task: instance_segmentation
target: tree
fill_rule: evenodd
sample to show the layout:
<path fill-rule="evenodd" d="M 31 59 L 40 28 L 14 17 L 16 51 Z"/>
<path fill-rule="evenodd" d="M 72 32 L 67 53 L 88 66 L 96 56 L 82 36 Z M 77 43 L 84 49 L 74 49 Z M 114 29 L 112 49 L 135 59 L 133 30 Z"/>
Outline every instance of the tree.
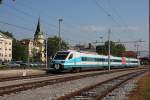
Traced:
<path fill-rule="evenodd" d="M 11 38 L 14 38 L 13 33 L 6 31 L 2 31 L 1 29 L 0 32 L 7 36 Z"/>
<path fill-rule="evenodd" d="M 124 45 L 122 44 L 115 44 L 115 42 L 111 41 L 110 42 L 110 54 L 114 56 L 124 56 L 126 49 Z M 100 54 L 108 55 L 108 41 L 106 41 L 104 45 L 97 46 L 96 49 L 97 53 Z"/>
<path fill-rule="evenodd" d="M 47 43 L 47 51 L 48 57 L 54 56 L 55 55 L 58 50 L 59 52 L 59 45 L 58 47 L 59 42 L 59 38 L 56 36 L 52 37 L 49 37 Z M 61 40 L 61 50 L 65 50 L 69 49 L 68 44 L 63 40 Z"/>
<path fill-rule="evenodd" d="M 27 47 L 23 45 L 18 41 L 15 39 L 13 39 L 12 52 L 12 59 L 16 61 L 21 61 L 19 60 L 23 61 L 27 61 L 28 58 Z"/>
<path fill-rule="evenodd" d="M 4 0 L 0 0 L 0 4 L 2 4 Z M 11 0 L 14 1 L 16 0 Z"/>
<path fill-rule="evenodd" d="M 116 45 L 116 49 L 117 51 L 116 56 L 124 56 L 126 50 L 124 45 L 122 44 L 118 44 Z"/>
<path fill-rule="evenodd" d="M 110 41 L 110 54 L 113 55 L 116 53 L 115 44 L 113 41 Z M 108 55 L 108 41 L 106 41 L 105 44 L 105 49 L 104 49 L 106 54 Z"/>
<path fill-rule="evenodd" d="M 4 0 L 0 0 L 0 4 L 2 4 L 2 1 Z"/>

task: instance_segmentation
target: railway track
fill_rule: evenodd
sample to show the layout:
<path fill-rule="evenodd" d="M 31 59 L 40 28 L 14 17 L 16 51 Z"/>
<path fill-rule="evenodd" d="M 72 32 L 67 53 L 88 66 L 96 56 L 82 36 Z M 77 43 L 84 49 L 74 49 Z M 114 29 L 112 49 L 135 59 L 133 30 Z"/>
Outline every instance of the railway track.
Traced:
<path fill-rule="evenodd" d="M 10 81 L 17 80 L 28 79 L 35 78 L 44 77 L 53 76 L 55 74 L 44 74 L 40 75 L 36 75 L 24 76 L 12 77 L 4 78 L 0 78 L 0 82 Z"/>
<path fill-rule="evenodd" d="M 66 95 L 59 98 L 57 99 L 60 100 L 101 100 L 103 98 L 108 94 L 113 91 L 113 90 L 117 88 L 122 84 L 133 78 L 142 74 L 146 72 L 148 70 L 141 70 L 143 71 L 139 71 L 132 73 L 130 73 L 116 77 L 112 79 L 107 80 L 103 82 L 98 83 L 84 88 L 80 90 L 74 92 Z"/>
<path fill-rule="evenodd" d="M 77 73 L 67 72 L 58 73 L 54 73 L 50 72 L 52 73 L 48 73 L 37 75 L 32 75 L 24 76 L 12 77 L 0 78 L 0 82 L 10 81 L 17 80 L 29 79 L 34 78 L 46 77 L 53 76 L 61 75 L 68 74 L 75 74 Z M 100 69 L 98 70 L 95 69 L 91 70 L 83 70 L 79 73 L 91 72 L 103 71 L 105 70 Z M 126 70 L 131 69 L 131 70 L 136 68 L 129 68 L 127 69 L 114 69 L 114 70 L 118 71 L 121 70 L 119 71 Z M 113 70 L 112 69 L 112 71 L 113 71 Z M 104 72 L 102 72 L 102 73 L 103 73 Z"/>
<path fill-rule="evenodd" d="M 0 96 L 5 95 L 3 94 L 8 94 L 17 92 L 26 90 L 34 88 L 42 87 L 43 86 L 50 85 L 62 82 L 74 80 L 83 78 L 88 77 L 90 77 L 100 75 L 112 73 L 123 71 L 132 70 L 136 70 L 134 69 L 125 69 L 123 70 L 124 69 L 120 70 L 106 71 L 99 72 L 96 72 L 92 73 L 92 72 L 84 74 L 77 73 L 77 75 L 73 75 L 69 74 L 68 77 L 65 73 L 65 75 L 58 75 L 57 77 L 53 76 L 52 77 L 54 78 L 49 78 L 42 80 L 39 79 L 39 80 L 27 82 L 15 84 L 10 84 L 5 86 L 1 86 L 0 89 Z"/>

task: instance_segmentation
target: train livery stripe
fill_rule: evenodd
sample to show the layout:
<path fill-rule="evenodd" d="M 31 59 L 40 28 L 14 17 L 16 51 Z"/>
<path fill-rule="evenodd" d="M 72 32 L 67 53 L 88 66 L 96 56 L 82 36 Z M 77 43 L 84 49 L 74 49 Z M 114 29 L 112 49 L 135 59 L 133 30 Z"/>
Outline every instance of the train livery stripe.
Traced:
<path fill-rule="evenodd" d="M 67 55 L 65 51 L 63 55 L 63 51 L 59 52 L 58 54 L 58 56 L 56 60 L 55 57 L 52 61 L 52 64 L 55 65 L 55 64 L 57 65 L 61 65 L 65 68 L 63 69 L 67 69 L 75 67 L 86 68 L 86 67 L 90 68 L 99 67 L 99 68 L 108 67 L 108 56 L 102 55 L 93 54 L 87 53 L 83 53 L 75 51 L 69 51 Z M 125 66 L 129 67 L 136 66 L 140 65 L 139 60 L 134 58 L 119 57 L 111 56 L 110 59 L 111 63 L 110 61 L 110 65 L 113 69 L 113 67 L 127 67 Z M 59 53 L 61 54 L 60 56 Z M 67 58 L 64 58 L 65 57 Z"/>

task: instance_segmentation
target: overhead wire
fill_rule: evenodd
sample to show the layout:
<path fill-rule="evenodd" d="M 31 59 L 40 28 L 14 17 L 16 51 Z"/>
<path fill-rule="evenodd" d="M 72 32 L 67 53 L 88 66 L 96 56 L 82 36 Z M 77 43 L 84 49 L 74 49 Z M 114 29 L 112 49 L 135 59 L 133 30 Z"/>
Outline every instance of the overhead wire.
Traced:
<path fill-rule="evenodd" d="M 124 21 L 122 17 L 118 12 L 114 6 L 112 6 L 112 4 L 111 0 L 107 0 L 108 4 L 110 8 L 118 18 L 118 20 L 119 18 L 122 24 L 122 28 L 124 29 L 120 30 L 123 32 L 128 32 L 129 31 L 129 27 Z M 128 35 L 127 33 L 126 35 Z M 123 28 L 123 27 L 124 27 L 125 28 Z"/>
<path fill-rule="evenodd" d="M 126 27 L 125 30 L 122 31 L 127 32 L 128 31 L 128 27 L 129 27 L 124 21 L 122 17 L 121 15 L 120 17 L 120 15 L 116 9 L 114 9 L 116 8 L 112 6 L 111 0 L 107 0 L 110 8 L 111 8 L 111 9 L 119 19 L 123 21 L 123 23 L 122 21 L 120 25 L 117 21 L 116 21 L 112 15 L 113 14 L 111 14 L 106 10 L 104 9 L 102 5 L 100 5 L 100 3 L 99 4 L 97 0 L 95 0 L 95 4 L 108 16 L 117 24 L 120 26 L 122 26 Z M 99 0 L 99 2 L 101 1 Z"/>
<path fill-rule="evenodd" d="M 124 20 L 122 16 L 121 16 L 117 10 L 112 4 L 111 0 L 107 0 L 108 2 L 108 4 L 111 9 L 122 22 L 123 27 L 125 27 L 125 30 L 122 31 L 127 32 L 129 31 L 129 25 L 127 25 L 127 24 Z M 138 31 L 138 33 L 139 33 L 139 32 Z"/>
<path fill-rule="evenodd" d="M 11 26 L 22 29 L 33 32 L 35 30 L 21 26 L 9 23 L 8 22 L 0 21 L 1 24 L 3 24 Z"/>
<path fill-rule="evenodd" d="M 21 3 L 23 2 L 18 2 L 19 5 L 27 7 L 31 9 L 35 9 L 33 10 L 37 9 L 37 8 L 30 6 L 27 4 Z M 46 15 L 46 17 L 50 17 L 52 19 L 56 20 L 57 19 L 58 20 L 60 18 L 52 16 L 51 16 L 43 11 L 41 12 L 39 12 Z M 73 29 L 78 27 L 75 26 L 75 25 L 68 23 L 66 22 L 67 21 L 63 22 L 63 24 L 67 24 L 73 28 Z M 72 31 L 70 29 L 70 31 L 67 29 L 68 30 L 64 29 L 62 29 L 66 32 L 70 32 L 69 33 Z M 53 24 L 54 27 L 58 28 L 55 24 L 55 27 Z"/>
<path fill-rule="evenodd" d="M 128 27 L 129 26 L 125 24 L 127 23 L 125 23 L 120 22 L 119 24 L 118 20 L 115 19 L 113 15 L 112 17 L 112 14 L 101 5 L 103 3 L 98 3 L 102 0 L 96 1 L 98 0 L 94 0 L 96 5 L 110 18 L 117 26 L 121 27 L 125 26 L 123 27 L 127 27 L 123 29 L 126 29 L 122 31 L 127 32 Z M 111 7 L 111 10 L 113 10 L 115 12 L 116 16 L 120 18 L 121 20 L 122 18 L 119 14 L 119 12 L 118 14 L 114 7 Z M 110 6 L 112 5 L 110 3 L 112 2 L 108 3 Z M 120 25 L 120 23 L 121 23 L 121 24 Z"/>
<path fill-rule="evenodd" d="M 8 5 L 9 4 L 3 4 L 6 6 L 13 10 L 14 10 L 25 15 L 30 17 L 31 18 L 36 19 L 34 18 L 38 19 L 38 17 L 34 15 L 28 13 L 22 10 L 16 8 L 16 7 Z M 43 21 L 45 21 L 43 22 L 50 26 L 56 29 L 57 29 L 57 26 L 52 24 L 47 23 L 44 19 Z"/>
<path fill-rule="evenodd" d="M 12 6 L 8 4 L 4 3 L 3 5 L 4 5 L 10 8 L 11 9 L 12 9 L 23 14 L 27 16 L 33 17 L 37 17 L 35 16 L 34 16 L 21 10 L 16 8 L 17 7 Z"/>
<path fill-rule="evenodd" d="M 4 3 L 4 5 L 12 10 L 15 10 L 17 12 L 30 17 L 31 18 L 35 19 L 36 17 L 36 19 L 39 18 L 34 15 L 28 13 L 15 7 Z M 31 31 L 31 30 L 22 26 L 12 24 L 5 22 L 0 22 L 2 24 L 3 24 L 11 26 L 18 28 L 20 28 L 26 30 Z M 43 21 L 46 25 L 47 24 L 46 27 L 49 26 L 54 27 L 52 28 L 56 30 L 53 31 L 56 31 L 57 34 L 58 29 L 57 31 L 58 27 L 58 26 L 51 24 L 48 23 L 44 20 L 42 18 L 42 23 Z M 62 28 L 62 32 L 66 33 L 66 32 L 70 33 L 70 31 L 63 29 Z M 49 28 L 51 27 L 48 27 L 48 29 Z M 33 30 L 32 32 L 34 32 Z"/>
<path fill-rule="evenodd" d="M 46 15 L 46 17 L 49 17 L 54 20 L 58 20 L 60 18 L 52 16 L 51 16 L 47 14 L 43 11 L 41 12 L 39 12 Z M 18 3 L 19 5 L 27 7 L 31 9 L 35 9 L 33 10 L 37 9 L 26 4 L 19 2 Z M 56 25 L 51 24 L 47 23 L 44 19 L 43 22 L 44 22 L 48 25 L 50 25 L 55 28 L 58 29 L 58 26 Z M 71 31 L 68 31 L 68 28 L 67 30 L 63 28 L 62 30 L 65 32 L 69 32 Z M 65 23 L 66 23 L 66 22 L 65 21 Z"/>
<path fill-rule="evenodd" d="M 123 26 L 128 27 L 128 26 L 125 22 L 123 18 L 119 13 L 113 5 L 112 7 L 112 3 L 111 0 L 107 0 L 108 2 L 108 4 L 111 9 L 122 22 Z"/>
<path fill-rule="evenodd" d="M 106 16 L 110 18 L 116 25 L 120 26 L 120 25 L 109 12 L 103 8 L 103 7 L 97 0 L 93 0 L 94 2 L 97 6 L 99 8 L 106 14 Z"/>
<path fill-rule="evenodd" d="M 32 18 L 35 19 L 35 18 L 38 18 L 38 17 L 30 13 L 28 13 L 20 9 L 16 8 L 15 6 L 12 6 L 7 4 L 4 5 L 10 8 L 11 10 L 14 10 L 16 11 L 23 14 L 24 15 L 28 16 Z M 46 26 L 51 26 L 56 29 L 56 31 L 59 31 L 57 30 L 58 29 L 58 26 L 52 24 L 47 23 L 48 22 L 43 20 L 45 24 L 48 24 Z M 72 32 L 67 29 L 67 30 L 62 29 L 62 32 L 67 32 L 68 33 Z M 32 8 L 33 9 L 34 8 L 27 5 L 27 6 L 25 5 L 24 6 L 28 7 L 28 8 Z M 74 25 L 69 25 L 69 26 L 73 26 L 74 29 Z M 52 16 L 50 16 L 52 18 Z M 55 18 L 53 17 L 53 18 Z M 23 5 L 22 5 L 23 6 Z M 48 16 L 49 16 L 49 15 Z M 66 23 L 66 22 L 65 22 Z M 80 30 L 79 31 L 80 31 Z"/>

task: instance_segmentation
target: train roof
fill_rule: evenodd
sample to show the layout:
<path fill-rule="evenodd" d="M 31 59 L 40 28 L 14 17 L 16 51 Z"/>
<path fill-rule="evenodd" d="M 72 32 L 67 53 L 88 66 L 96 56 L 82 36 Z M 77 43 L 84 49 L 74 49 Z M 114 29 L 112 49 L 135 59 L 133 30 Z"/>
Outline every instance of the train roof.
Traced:
<path fill-rule="evenodd" d="M 63 51 L 57 51 L 60 52 L 70 52 L 68 53 L 73 52 L 81 53 L 83 56 L 91 56 L 91 57 L 93 56 L 96 57 L 94 56 L 98 57 L 102 57 L 107 58 L 109 56 L 107 55 L 100 55 L 95 52 L 84 51 L 70 50 L 65 50 Z M 138 59 L 137 58 L 133 58 L 121 57 L 114 56 L 110 55 L 110 58 L 113 59 L 113 58 L 116 59 L 122 59 L 123 58 L 137 61 Z"/>

